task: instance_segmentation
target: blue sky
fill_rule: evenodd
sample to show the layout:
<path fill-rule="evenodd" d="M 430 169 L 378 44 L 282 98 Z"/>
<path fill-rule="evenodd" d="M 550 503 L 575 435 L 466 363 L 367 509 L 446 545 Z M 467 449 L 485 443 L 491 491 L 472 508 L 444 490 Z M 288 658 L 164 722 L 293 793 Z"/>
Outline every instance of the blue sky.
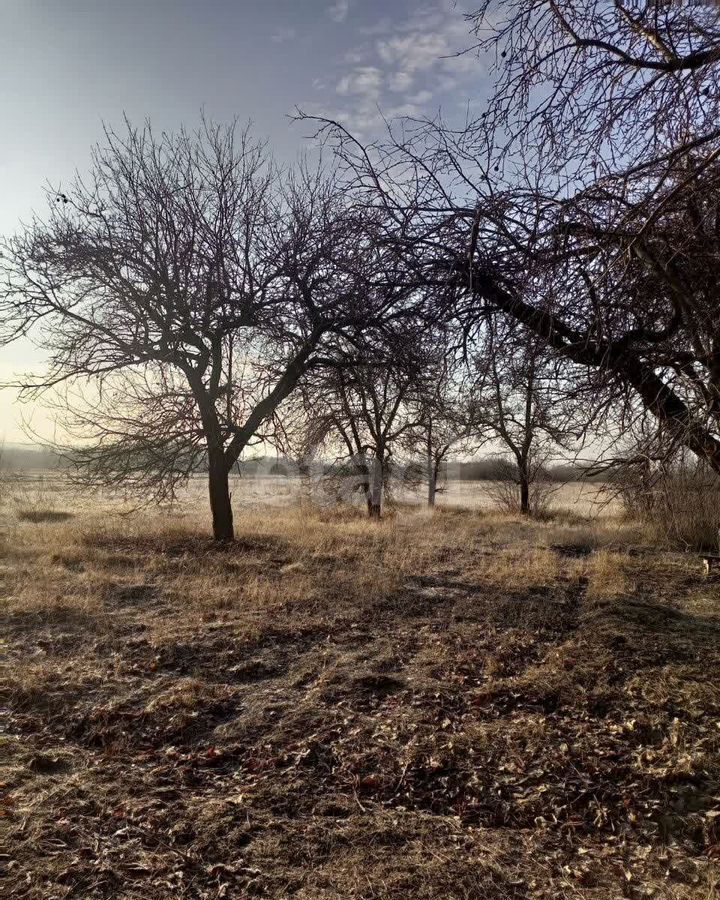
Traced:
<path fill-rule="evenodd" d="M 451 56 L 471 43 L 461 5 L 450 0 L 179 0 L 2 0 L 0 7 L 0 111 L 3 128 L 0 146 L 0 232 L 12 231 L 19 216 L 41 203 L 43 182 L 66 179 L 87 164 L 89 147 L 101 137 L 102 122 L 118 123 L 124 113 L 136 121 L 149 117 L 158 129 L 197 122 L 200 108 L 221 121 L 237 116 L 254 121 L 258 134 L 268 136 L 278 156 L 291 158 L 303 144 L 304 129 L 286 118 L 297 107 L 338 116 L 363 137 L 378 126 L 378 105 L 388 117 L 423 114 L 441 107 L 448 116 L 462 115 L 469 98 L 481 92 L 482 70 L 475 56 Z"/>
<path fill-rule="evenodd" d="M 252 120 L 258 136 L 268 137 L 277 157 L 288 162 L 307 146 L 308 127 L 288 121 L 295 107 L 339 118 L 361 138 L 371 137 L 381 126 L 380 110 L 389 118 L 441 112 L 451 120 L 465 116 L 468 100 L 482 100 L 484 70 L 474 55 L 455 56 L 472 43 L 462 3 L 449 0 L 197 0 L 0 0 L 0 233 L 8 234 L 35 209 L 42 214 L 45 205 L 43 184 L 59 185 L 87 167 L 90 147 L 102 138 L 102 123 L 117 124 L 125 113 L 136 122 L 149 117 L 156 129 L 195 125 L 201 109 L 218 121 Z M 23 439 L 11 391 L 0 392 L 0 432 L 9 440 Z M 0 381 L 38 356 L 25 344 L 2 350 Z"/>

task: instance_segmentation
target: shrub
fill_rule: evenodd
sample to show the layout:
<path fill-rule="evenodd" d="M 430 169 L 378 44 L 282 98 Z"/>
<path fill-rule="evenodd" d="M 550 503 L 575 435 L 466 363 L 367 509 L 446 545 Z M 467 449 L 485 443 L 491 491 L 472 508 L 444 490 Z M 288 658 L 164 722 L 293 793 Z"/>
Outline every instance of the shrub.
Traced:
<path fill-rule="evenodd" d="M 57 522 L 66 521 L 74 516 L 69 512 L 50 509 L 34 508 L 32 509 L 18 509 L 17 514 L 18 520 L 36 523 L 47 522 Z"/>
<path fill-rule="evenodd" d="M 613 485 L 623 504 L 626 514 L 647 524 L 655 536 L 683 549 L 702 550 L 716 550 L 718 546 L 718 530 L 720 526 L 720 478 L 705 465 L 681 462 L 671 466 L 654 466 L 644 459 L 642 462 L 618 471 L 613 481 Z"/>

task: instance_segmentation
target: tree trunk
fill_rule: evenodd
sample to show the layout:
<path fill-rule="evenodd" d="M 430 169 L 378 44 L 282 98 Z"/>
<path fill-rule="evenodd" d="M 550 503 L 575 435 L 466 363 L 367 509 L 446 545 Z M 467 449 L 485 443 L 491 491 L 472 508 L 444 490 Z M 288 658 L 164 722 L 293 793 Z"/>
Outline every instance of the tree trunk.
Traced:
<path fill-rule="evenodd" d="M 530 515 L 530 487 L 528 474 L 526 469 L 521 468 L 519 481 L 520 483 L 520 512 L 525 515 Z"/>
<path fill-rule="evenodd" d="M 434 507 L 436 502 L 437 480 L 437 476 L 436 467 L 432 455 L 428 453 L 427 477 L 428 475 L 428 494 L 427 501 L 430 508 Z"/>
<path fill-rule="evenodd" d="M 366 502 L 368 517 L 372 517 L 373 513 L 373 505 L 371 489 L 370 482 L 368 481 L 363 484 L 363 490 Z"/>
<path fill-rule="evenodd" d="M 224 453 L 222 449 L 209 450 L 208 456 L 209 464 L 209 494 L 213 526 L 213 535 L 216 541 L 230 542 L 234 540 L 233 516 L 229 486 L 229 474 Z"/>
<path fill-rule="evenodd" d="M 371 469 L 369 498 L 368 503 L 368 511 L 370 518 L 376 519 L 380 519 L 382 515 L 383 487 L 383 465 L 381 460 L 376 457 L 372 461 L 370 465 Z"/>

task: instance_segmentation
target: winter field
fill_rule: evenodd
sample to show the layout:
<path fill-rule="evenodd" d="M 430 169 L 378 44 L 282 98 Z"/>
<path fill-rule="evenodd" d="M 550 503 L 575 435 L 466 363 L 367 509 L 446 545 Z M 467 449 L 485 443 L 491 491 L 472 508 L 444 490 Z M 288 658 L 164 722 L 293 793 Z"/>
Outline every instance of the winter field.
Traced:
<path fill-rule="evenodd" d="M 480 483 L 455 485 L 433 514 L 405 502 L 379 523 L 368 521 L 361 508 L 297 503 L 298 484 L 278 477 L 234 485 L 237 541 L 226 548 L 210 541 L 201 481 L 174 511 L 134 511 L 71 495 L 59 479 L 47 479 L 8 490 L 4 507 L 0 575 L 4 640 L 1 823 L 4 836 L 2 893 L 7 897 L 240 898 L 505 898 L 714 897 L 720 763 L 720 583 L 703 577 L 697 557 L 664 549 L 642 528 L 617 517 L 606 504 L 596 516 L 578 485 L 562 488 L 565 505 L 538 522 L 489 510 Z"/>

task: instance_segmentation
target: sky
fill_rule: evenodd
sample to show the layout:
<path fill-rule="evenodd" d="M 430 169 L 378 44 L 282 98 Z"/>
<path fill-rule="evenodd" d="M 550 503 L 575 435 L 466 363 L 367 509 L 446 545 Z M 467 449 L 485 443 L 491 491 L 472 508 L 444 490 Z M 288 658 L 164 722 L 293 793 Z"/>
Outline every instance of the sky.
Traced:
<path fill-rule="evenodd" d="M 46 207 L 45 185 L 57 188 L 88 167 L 90 147 L 102 139 L 103 123 L 116 126 L 126 114 L 133 123 L 149 119 L 156 130 L 195 126 L 202 110 L 215 121 L 250 120 L 258 137 L 266 137 L 278 159 L 289 162 L 309 146 L 309 127 L 289 119 L 296 108 L 337 118 L 363 140 L 370 138 L 382 127 L 382 117 L 420 116 L 440 112 L 450 120 L 464 118 L 468 103 L 483 96 L 483 70 L 473 53 L 456 55 L 472 44 L 460 0 L 193 0 L 0 0 L 0 235 L 11 234 L 35 211 L 41 215 Z M 12 388 L 0 389 L 0 440 L 27 441 L 22 422 L 29 419 L 32 428 L 47 436 L 50 424 L 41 410 L 18 406 Z M 43 364 L 40 354 L 25 340 L 0 351 L 0 382 Z"/>

